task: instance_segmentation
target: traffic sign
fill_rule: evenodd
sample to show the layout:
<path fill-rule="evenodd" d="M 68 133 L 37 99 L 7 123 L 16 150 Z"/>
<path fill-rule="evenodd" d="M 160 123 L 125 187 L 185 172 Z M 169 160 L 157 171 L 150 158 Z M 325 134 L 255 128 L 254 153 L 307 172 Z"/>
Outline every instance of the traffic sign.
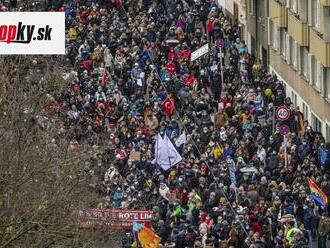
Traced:
<path fill-rule="evenodd" d="M 215 41 L 215 45 L 220 48 L 223 48 L 225 43 L 224 40 L 220 39 L 219 39 Z"/>
<path fill-rule="evenodd" d="M 280 134 L 284 136 L 290 132 L 290 129 L 288 125 L 281 125 L 279 128 L 279 130 Z"/>
<path fill-rule="evenodd" d="M 279 120 L 283 121 L 289 119 L 290 115 L 290 110 L 284 106 L 280 106 L 282 107 L 277 107 L 275 112 L 275 116 L 277 120 Z"/>

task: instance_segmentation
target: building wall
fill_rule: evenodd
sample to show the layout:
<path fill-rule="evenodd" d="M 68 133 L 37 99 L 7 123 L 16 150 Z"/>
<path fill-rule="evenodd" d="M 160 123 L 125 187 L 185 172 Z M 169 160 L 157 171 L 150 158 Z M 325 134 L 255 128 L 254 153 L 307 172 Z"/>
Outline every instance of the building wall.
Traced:
<path fill-rule="evenodd" d="M 225 12 L 230 19 L 234 22 L 234 4 L 237 4 L 238 10 L 238 21 L 241 26 L 241 39 L 247 41 L 248 38 L 246 28 L 246 4 L 246 0 L 218 0 L 218 4 L 222 6 L 225 11 Z"/>
<path fill-rule="evenodd" d="M 274 50 L 270 50 L 270 59 L 271 63 L 269 67 L 269 71 L 276 74 L 278 78 L 285 84 L 286 91 L 286 95 L 291 98 L 295 105 L 299 107 L 302 112 L 303 110 L 303 104 L 309 108 L 305 117 L 312 126 L 312 114 L 318 118 L 321 122 L 322 126 L 321 130 L 325 138 L 327 135 L 326 130 L 328 125 L 330 128 L 330 105 L 326 99 L 322 97 L 319 92 L 318 92 L 303 79 L 301 77 L 299 73 L 294 70 L 282 59 L 280 55 L 276 54 Z M 295 96 L 297 100 L 295 102 Z"/>
<path fill-rule="evenodd" d="M 278 0 L 269 0 L 269 4 L 272 8 L 268 20 L 268 40 L 270 57 L 269 70 L 274 73 L 282 80 L 286 86 L 286 92 L 295 105 L 299 106 L 313 128 L 321 131 L 328 142 L 330 142 L 330 38 L 330 30 L 329 26 L 330 18 L 330 6 L 321 5 L 321 0 L 299 0 L 282 1 L 282 5 Z"/>
<path fill-rule="evenodd" d="M 247 32 L 248 40 L 250 43 L 248 47 L 250 52 L 261 60 L 266 67 L 269 59 L 268 52 L 268 35 L 267 37 L 268 29 L 267 23 L 268 17 L 268 0 L 246 0 L 246 10 Z"/>

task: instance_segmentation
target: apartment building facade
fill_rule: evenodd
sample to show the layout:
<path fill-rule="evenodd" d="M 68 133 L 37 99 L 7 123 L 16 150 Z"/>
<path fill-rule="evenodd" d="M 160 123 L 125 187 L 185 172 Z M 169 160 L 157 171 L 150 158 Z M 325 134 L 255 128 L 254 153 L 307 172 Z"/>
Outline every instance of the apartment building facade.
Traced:
<path fill-rule="evenodd" d="M 269 71 L 276 74 L 284 83 L 286 87 L 286 92 L 296 106 L 299 106 L 304 115 L 314 130 L 322 132 L 329 143 L 330 141 L 330 0 L 268 0 L 269 4 L 268 30 L 269 60 Z"/>
<path fill-rule="evenodd" d="M 247 37 L 248 48 L 250 53 L 261 60 L 266 68 L 269 62 L 268 39 L 267 32 L 268 34 L 268 27 L 267 23 L 268 17 L 268 0 L 246 0 Z"/>
<path fill-rule="evenodd" d="M 231 20 L 232 24 L 237 23 L 239 24 L 240 28 L 241 35 L 241 39 L 247 41 L 248 36 L 247 35 L 246 24 L 247 26 L 246 19 L 246 0 L 218 0 L 218 5 L 222 7 L 226 14 Z"/>

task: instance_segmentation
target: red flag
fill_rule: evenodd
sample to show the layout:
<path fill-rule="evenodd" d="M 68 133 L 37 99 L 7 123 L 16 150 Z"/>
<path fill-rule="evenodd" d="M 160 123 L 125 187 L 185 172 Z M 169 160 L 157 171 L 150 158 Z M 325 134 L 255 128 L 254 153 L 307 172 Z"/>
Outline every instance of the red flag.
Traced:
<path fill-rule="evenodd" d="M 170 52 L 167 57 L 169 60 L 173 60 L 177 58 L 177 54 L 173 52 Z"/>
<path fill-rule="evenodd" d="M 171 95 L 167 97 L 163 103 L 163 109 L 166 115 L 169 116 L 173 115 L 174 111 L 174 106 L 175 108 L 173 96 L 172 97 Z"/>
<path fill-rule="evenodd" d="M 177 53 L 179 54 L 177 54 L 180 59 L 188 60 L 190 61 L 191 54 L 191 50 L 190 49 L 186 49 L 181 51 Z"/>
<path fill-rule="evenodd" d="M 190 86 L 194 85 L 196 81 L 196 78 L 191 74 L 186 74 L 184 77 L 183 82 L 184 80 L 185 85 Z"/>
<path fill-rule="evenodd" d="M 169 73 L 172 75 L 176 73 L 176 64 L 172 62 L 168 62 L 165 64 L 165 68 L 169 71 Z"/>

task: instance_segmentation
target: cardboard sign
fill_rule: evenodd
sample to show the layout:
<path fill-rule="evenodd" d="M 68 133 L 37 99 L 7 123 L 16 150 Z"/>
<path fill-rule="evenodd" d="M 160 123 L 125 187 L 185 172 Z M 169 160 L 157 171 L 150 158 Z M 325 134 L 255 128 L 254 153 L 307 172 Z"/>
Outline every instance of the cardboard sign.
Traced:
<path fill-rule="evenodd" d="M 131 229 L 134 221 L 148 225 L 149 225 L 152 219 L 154 212 L 147 210 L 135 210 L 113 209 L 101 209 L 95 208 L 97 209 L 81 210 L 79 212 L 80 222 L 79 226 L 82 228 L 86 228 L 93 227 L 97 226 L 106 228 L 127 229 Z"/>
<path fill-rule="evenodd" d="M 209 45 L 208 43 L 204 45 L 195 51 L 191 53 L 191 61 L 193 61 L 209 52 Z"/>
<path fill-rule="evenodd" d="M 136 161 L 140 161 L 141 156 L 141 152 L 132 151 L 130 154 L 129 160 L 133 162 Z"/>

